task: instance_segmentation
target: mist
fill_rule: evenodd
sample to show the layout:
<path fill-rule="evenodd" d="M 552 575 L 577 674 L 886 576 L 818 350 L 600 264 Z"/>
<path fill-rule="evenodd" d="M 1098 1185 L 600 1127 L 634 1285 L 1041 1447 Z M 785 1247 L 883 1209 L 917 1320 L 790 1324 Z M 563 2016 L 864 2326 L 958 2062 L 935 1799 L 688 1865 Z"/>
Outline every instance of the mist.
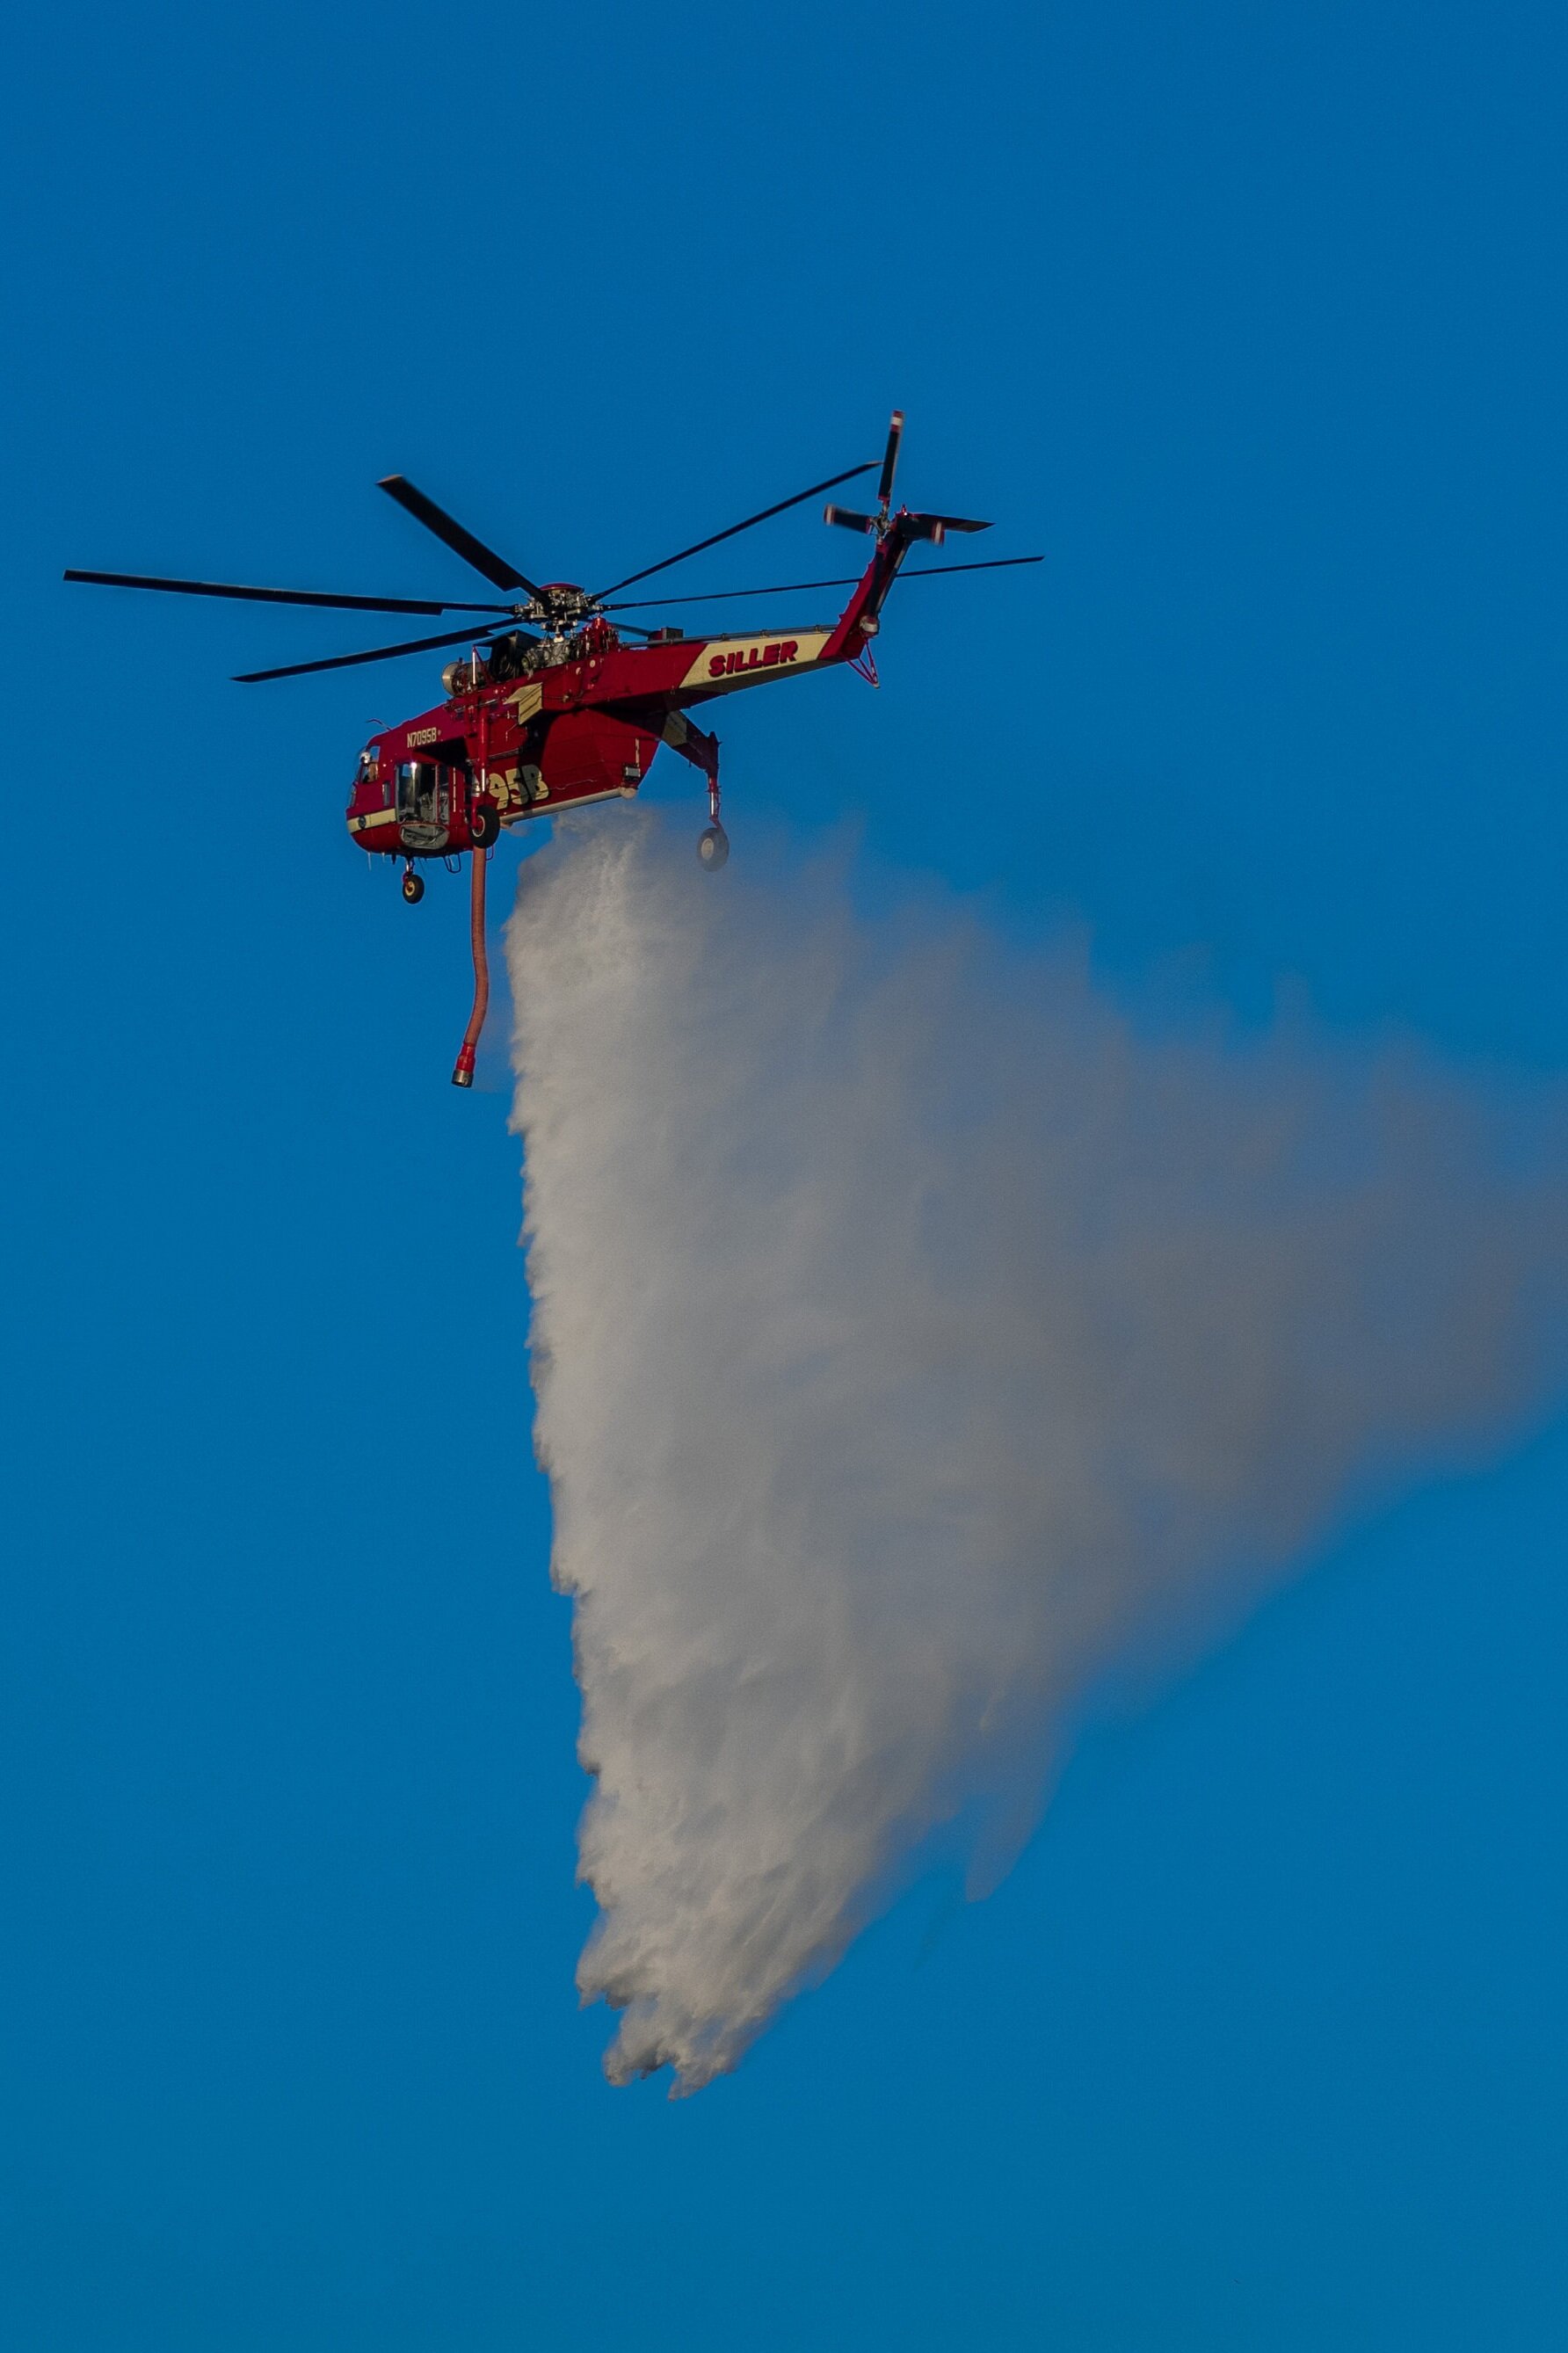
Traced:
<path fill-rule="evenodd" d="M 684 2092 L 732 2067 L 783 2001 L 828 1970 L 940 1835 L 964 1841 L 983 1887 L 1036 1820 L 1058 1747 L 1088 1689 L 1131 1648 L 1215 1638 L 1346 1515 L 1413 1478 L 1496 1449 L 1552 1398 L 1563 1362 L 1564 1155 L 1552 1109 L 1438 1069 L 1408 1048 L 1345 1045 L 1282 1026 L 1259 1038 L 1143 1011 L 1095 981 L 1082 950 L 1025 951 L 938 891 L 869 892 L 847 855 L 751 847 L 713 878 L 652 811 L 614 809 L 564 821 L 523 868 L 508 935 L 539 1456 L 552 1488 L 554 1581 L 572 1599 L 588 1799 L 580 1866 L 599 1906 L 578 1982 L 620 2014 L 605 2068 L 617 2083 L 667 2065 Z"/>

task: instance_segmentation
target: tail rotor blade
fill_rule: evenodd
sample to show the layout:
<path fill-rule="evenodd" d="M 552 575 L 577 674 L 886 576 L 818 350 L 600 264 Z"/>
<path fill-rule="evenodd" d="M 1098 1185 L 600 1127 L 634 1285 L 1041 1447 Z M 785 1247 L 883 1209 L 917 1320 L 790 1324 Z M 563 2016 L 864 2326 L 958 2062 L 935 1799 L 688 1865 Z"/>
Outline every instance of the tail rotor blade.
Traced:
<path fill-rule="evenodd" d="M 963 533 L 975 533 L 992 528 L 992 522 L 940 514 L 926 519 L 941 524 L 945 531 L 954 531 Z"/>
<path fill-rule="evenodd" d="M 871 515 L 849 510 L 830 503 L 824 508 L 824 519 L 826 523 L 867 533 L 875 527 L 876 518 Z"/>
<path fill-rule="evenodd" d="M 904 425 L 904 413 L 896 409 L 892 414 L 878 491 L 879 502 L 884 513 L 888 511 L 890 501 L 899 453 Z"/>

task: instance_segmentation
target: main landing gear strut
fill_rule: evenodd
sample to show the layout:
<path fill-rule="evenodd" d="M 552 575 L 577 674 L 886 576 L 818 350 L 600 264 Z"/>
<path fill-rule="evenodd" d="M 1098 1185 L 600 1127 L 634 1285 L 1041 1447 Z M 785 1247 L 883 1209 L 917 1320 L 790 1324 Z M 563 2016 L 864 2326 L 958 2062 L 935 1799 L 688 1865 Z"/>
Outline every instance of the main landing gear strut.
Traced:
<path fill-rule="evenodd" d="M 719 747 L 716 739 L 703 738 L 702 747 L 710 752 L 710 760 L 704 763 L 708 778 L 710 823 L 699 838 L 697 852 L 700 862 L 708 871 L 716 871 L 726 864 L 730 852 L 729 839 L 721 821 L 721 793 L 718 761 Z"/>
<path fill-rule="evenodd" d="M 710 822 L 699 839 L 697 849 L 700 861 L 710 871 L 721 868 L 728 859 L 730 844 L 721 820 L 721 794 L 719 766 L 720 745 L 717 738 L 697 728 L 681 711 L 671 711 L 667 716 L 662 732 L 662 741 L 706 776 Z"/>

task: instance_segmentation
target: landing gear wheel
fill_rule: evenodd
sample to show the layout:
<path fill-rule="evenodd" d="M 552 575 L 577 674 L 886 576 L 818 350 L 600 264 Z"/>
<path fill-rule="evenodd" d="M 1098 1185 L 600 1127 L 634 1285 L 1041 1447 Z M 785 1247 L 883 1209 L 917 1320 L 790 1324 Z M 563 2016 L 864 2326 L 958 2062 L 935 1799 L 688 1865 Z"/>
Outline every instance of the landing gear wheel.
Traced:
<path fill-rule="evenodd" d="M 493 805 L 486 802 L 475 802 L 469 818 L 469 829 L 472 845 L 476 849 L 484 850 L 491 847 L 499 838 L 500 820 L 499 812 Z"/>
<path fill-rule="evenodd" d="M 716 871 L 725 864 L 731 852 L 728 837 L 721 825 L 715 822 L 704 830 L 698 840 L 697 852 L 700 862 L 708 871 Z"/>
<path fill-rule="evenodd" d="M 425 894 L 426 886 L 423 878 L 410 866 L 402 878 L 402 894 L 406 902 L 412 905 L 419 902 Z"/>

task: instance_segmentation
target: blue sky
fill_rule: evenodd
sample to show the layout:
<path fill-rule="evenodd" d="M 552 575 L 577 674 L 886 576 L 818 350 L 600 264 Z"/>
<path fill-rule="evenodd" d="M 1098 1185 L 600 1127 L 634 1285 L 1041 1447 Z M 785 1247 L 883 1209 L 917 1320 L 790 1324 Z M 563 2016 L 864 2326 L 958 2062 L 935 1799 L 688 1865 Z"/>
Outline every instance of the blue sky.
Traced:
<path fill-rule="evenodd" d="M 466 1100 L 446 1084 L 467 1001 L 460 889 L 438 877 L 416 914 L 348 844 L 340 808 L 364 734 L 432 699 L 426 663 L 243 691 L 231 671 L 374 642 L 379 624 L 67 590 L 63 564 L 461 596 L 466 575 L 371 486 L 399 469 L 546 578 L 626 570 L 874 449 L 898 401 L 910 500 L 999 518 L 986 553 L 1048 552 L 1037 572 L 907 591 L 888 611 L 880 695 L 839 676 L 726 712 L 727 816 L 858 826 L 875 861 L 976 889 L 1025 937 L 1080 923 L 1109 977 L 1263 1017 L 1282 992 L 1343 1035 L 1407 1032 L 1478 1073 L 1554 1079 L 1568 1042 L 1561 912 L 1568 730 L 1562 15 L 1541 6 L 1148 7 L 747 11 L 322 5 L 132 13 L 88 5 L 17 23 L 5 174 L 5 681 L 19 816 L 0 964 L 6 997 L 8 1595 L 0 1700 L 5 2004 L 0 2051 L 0 2315 L 27 2348 L 796 2347 L 1548 2347 L 1564 2327 L 1563 1429 L 1352 1525 L 1224 1650 L 1085 1735 L 1022 1866 L 984 1906 L 928 1881 L 770 2032 L 735 2078 L 681 2105 L 599 2081 L 605 2018 L 574 2010 L 575 1692 L 529 1443 L 516 1153 L 500 1086 Z M 816 575 L 842 561 L 806 510 L 710 558 L 691 586 Z M 686 770 L 649 788 L 700 817 Z"/>

